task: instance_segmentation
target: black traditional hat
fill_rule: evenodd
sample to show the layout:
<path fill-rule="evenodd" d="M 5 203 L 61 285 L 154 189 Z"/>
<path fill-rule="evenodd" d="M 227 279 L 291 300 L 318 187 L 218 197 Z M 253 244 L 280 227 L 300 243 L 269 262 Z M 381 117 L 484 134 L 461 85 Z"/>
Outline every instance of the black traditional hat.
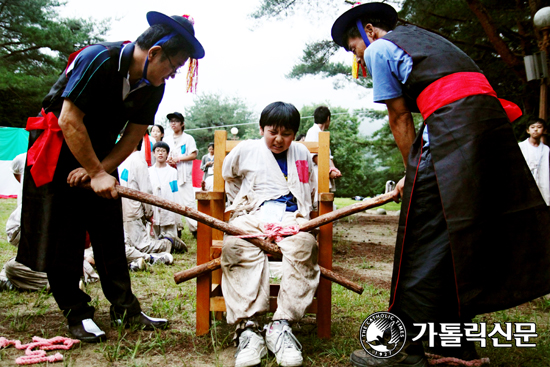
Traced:
<path fill-rule="evenodd" d="M 205 52 L 200 42 L 196 39 L 193 25 L 191 21 L 185 17 L 175 15 L 171 17 L 156 11 L 147 12 L 147 20 L 149 25 L 164 24 L 170 27 L 178 34 L 184 37 L 194 50 L 190 56 L 190 57 L 196 59 L 204 58 Z"/>
<path fill-rule="evenodd" d="M 389 26 L 393 29 L 397 22 L 397 12 L 393 7 L 387 4 L 378 2 L 372 2 L 359 5 L 353 7 L 344 13 L 334 22 L 331 33 L 334 42 L 343 47 L 347 50 L 348 46 L 343 43 L 345 43 L 344 36 L 345 32 L 351 27 L 354 26 L 357 20 L 366 16 L 373 19 L 378 19 L 387 22 Z"/>

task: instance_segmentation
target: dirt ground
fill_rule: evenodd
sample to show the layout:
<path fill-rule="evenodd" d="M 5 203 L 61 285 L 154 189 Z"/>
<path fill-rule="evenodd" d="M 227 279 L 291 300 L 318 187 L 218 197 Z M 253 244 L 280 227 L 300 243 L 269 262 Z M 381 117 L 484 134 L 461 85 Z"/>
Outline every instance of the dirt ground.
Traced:
<path fill-rule="evenodd" d="M 374 209 L 344 219 L 336 223 L 334 227 L 334 249 L 333 254 L 336 265 L 332 268 L 353 280 L 371 284 L 376 287 L 386 289 L 390 288 L 397 228 L 399 215 L 398 211 L 393 212 L 389 211 L 386 215 L 378 215 Z"/>

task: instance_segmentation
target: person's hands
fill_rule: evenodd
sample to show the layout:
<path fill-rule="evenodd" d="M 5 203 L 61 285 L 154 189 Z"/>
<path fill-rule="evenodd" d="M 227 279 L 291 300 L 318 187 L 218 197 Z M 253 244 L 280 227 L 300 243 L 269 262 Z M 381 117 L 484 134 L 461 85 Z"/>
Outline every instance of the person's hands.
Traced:
<path fill-rule="evenodd" d="M 208 167 L 213 165 L 215 163 L 212 161 L 210 161 L 206 163 L 207 168 Z"/>
<path fill-rule="evenodd" d="M 405 180 L 405 177 L 403 177 L 397 184 L 395 188 L 392 192 L 392 197 L 394 201 L 398 203 L 400 202 L 402 197 L 403 197 L 403 192 Z"/>
<path fill-rule="evenodd" d="M 88 182 L 90 179 L 90 177 L 87 172 L 84 168 L 80 167 L 80 168 L 75 169 L 69 173 L 67 180 L 67 183 L 72 187 L 74 187 L 78 186 L 82 183 Z"/>
<path fill-rule="evenodd" d="M 172 157 L 169 157 L 166 161 L 167 164 L 174 168 L 178 167 L 177 166 L 178 159 L 171 156 Z"/>
<path fill-rule="evenodd" d="M 95 193 L 104 198 L 111 199 L 118 199 L 118 193 L 116 189 L 116 185 L 119 184 L 115 178 L 104 171 L 103 171 L 91 178 L 91 186 Z"/>
<path fill-rule="evenodd" d="M 337 169 L 337 168 L 333 167 L 330 169 L 329 176 L 332 179 L 338 178 L 342 176 L 341 172 Z"/>

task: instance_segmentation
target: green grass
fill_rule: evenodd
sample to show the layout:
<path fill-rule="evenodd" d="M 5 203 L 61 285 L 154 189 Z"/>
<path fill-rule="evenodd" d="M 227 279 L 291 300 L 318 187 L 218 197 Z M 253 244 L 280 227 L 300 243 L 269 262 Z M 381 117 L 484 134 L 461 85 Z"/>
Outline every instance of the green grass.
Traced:
<path fill-rule="evenodd" d="M 171 328 L 163 331 L 147 331 L 113 328 L 109 322 L 109 303 L 105 298 L 98 283 L 90 284 L 85 288 L 97 310 L 95 320 L 107 332 L 108 342 L 97 344 L 81 344 L 68 351 L 60 351 L 64 356 L 63 366 L 227 366 L 233 364 L 234 349 L 232 345 L 233 327 L 222 320 L 214 322 L 210 333 L 202 337 L 195 336 L 195 312 L 196 304 L 194 280 L 178 285 L 173 282 L 173 273 L 192 267 L 196 261 L 196 242 L 186 229 L 183 237 L 190 250 L 188 254 L 176 254 L 174 266 L 152 265 L 147 271 L 131 273 L 133 291 L 140 300 L 144 312 L 154 317 L 167 317 L 171 322 Z M 367 282 L 361 282 L 365 290 L 361 296 L 338 285 L 332 286 L 332 338 L 328 340 L 317 339 L 313 315 L 309 315 L 293 329 L 302 344 L 305 366 L 349 366 L 349 354 L 360 346 L 357 336 L 361 322 L 372 313 L 387 309 L 390 290 L 378 288 Z M 49 338 L 60 335 L 68 336 L 63 318 L 51 294 L 10 291 L 0 293 L 0 320 L 1 336 L 28 343 L 34 335 Z M 493 366 L 519 366 L 534 367 L 550 365 L 550 300 L 539 299 L 516 308 L 478 316 L 475 320 L 489 323 L 488 330 L 494 322 L 536 322 L 539 337 L 535 339 L 537 348 L 478 348 L 482 357 L 490 357 Z M 16 249 L 7 243 L 5 236 L 5 222 L 15 206 L 16 200 L 0 200 L 0 261 L 3 263 L 16 254 Z M 334 261 L 340 266 L 362 274 L 369 271 L 377 271 L 377 267 L 365 259 L 351 261 L 339 254 L 338 249 L 348 248 L 350 244 L 341 238 L 335 248 Z M 14 365 L 14 359 L 24 353 L 14 348 L 0 349 L 0 365 Z M 271 355 L 262 361 L 262 366 L 276 367 L 275 358 Z M 352 199 L 336 198 L 336 204 L 341 207 L 355 203 Z M 399 204 L 391 203 L 386 206 L 386 210 L 398 210 Z"/>

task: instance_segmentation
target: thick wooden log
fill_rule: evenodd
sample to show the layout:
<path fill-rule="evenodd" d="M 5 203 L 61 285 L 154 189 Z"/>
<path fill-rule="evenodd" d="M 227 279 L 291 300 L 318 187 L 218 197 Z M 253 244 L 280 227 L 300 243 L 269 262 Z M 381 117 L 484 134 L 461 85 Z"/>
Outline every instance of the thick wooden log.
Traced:
<path fill-rule="evenodd" d="M 362 202 L 345 207 L 317 217 L 300 226 L 300 231 L 306 232 L 341 218 L 385 204 L 389 202 L 393 201 L 391 192 Z"/>
<path fill-rule="evenodd" d="M 183 271 L 178 272 L 174 274 L 174 279 L 177 284 L 190 280 L 207 272 L 216 270 L 221 267 L 221 261 L 219 257 L 208 262 Z M 363 287 L 333 271 L 320 266 L 321 276 L 338 284 L 356 293 L 361 294 L 363 293 Z"/>
<path fill-rule="evenodd" d="M 159 197 L 118 185 L 116 188 L 119 195 L 123 197 L 154 205 L 196 220 L 213 228 L 218 229 L 230 235 L 248 235 L 244 230 L 200 212 L 192 208 L 186 207 Z M 322 276 L 345 287 L 359 294 L 363 293 L 363 288 L 359 285 L 334 272 L 320 266 Z M 256 238 L 249 238 L 247 240 L 276 258 L 282 258 L 282 253 L 277 245 L 267 240 Z M 213 270 L 219 269 L 219 265 L 212 265 L 212 268 L 206 267 L 201 267 L 202 271 L 195 271 L 194 268 L 187 270 L 196 275 L 191 277 L 175 274 L 174 278 L 178 284 L 179 282 L 175 278 L 187 280 Z M 334 212 L 321 216 L 315 219 L 319 226 L 333 221 L 346 215 L 342 213 L 340 217 L 332 215 Z M 309 230 L 316 228 L 308 225 Z"/>

